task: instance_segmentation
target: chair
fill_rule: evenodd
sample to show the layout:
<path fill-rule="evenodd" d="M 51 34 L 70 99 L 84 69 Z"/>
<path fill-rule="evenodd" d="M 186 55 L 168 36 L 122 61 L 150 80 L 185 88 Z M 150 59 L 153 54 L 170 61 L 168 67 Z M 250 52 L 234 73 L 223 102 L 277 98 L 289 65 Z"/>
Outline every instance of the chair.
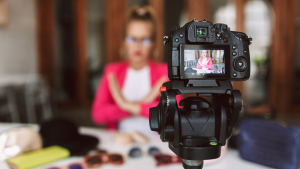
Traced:
<path fill-rule="evenodd" d="M 12 122 L 17 123 L 21 122 L 20 121 L 19 111 L 18 111 L 16 95 L 16 88 L 15 88 L 11 86 L 3 86 L 5 87 L 1 87 L 0 92 L 0 97 L 1 101 L 0 106 L 0 115 L 2 115 L 9 114 Z"/>
<path fill-rule="evenodd" d="M 36 105 L 40 104 L 42 107 L 43 116 L 44 120 L 52 117 L 52 109 L 51 104 L 50 97 L 47 84 L 46 83 L 43 79 L 35 76 L 31 76 L 28 81 L 25 87 L 25 100 L 26 104 L 27 118 L 29 123 L 37 123 L 36 113 L 35 109 Z"/>

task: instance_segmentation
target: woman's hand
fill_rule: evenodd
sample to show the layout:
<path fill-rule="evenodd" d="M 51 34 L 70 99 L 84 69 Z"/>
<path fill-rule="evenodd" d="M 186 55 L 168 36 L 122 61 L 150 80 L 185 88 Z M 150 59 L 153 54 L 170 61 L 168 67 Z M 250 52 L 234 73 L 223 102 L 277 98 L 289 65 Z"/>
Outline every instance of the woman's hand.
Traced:
<path fill-rule="evenodd" d="M 130 103 L 126 101 L 123 97 L 121 92 L 120 87 L 114 74 L 109 74 L 108 77 L 109 89 L 111 94 L 113 98 L 116 103 L 122 110 L 130 112 L 132 114 L 133 114 L 137 115 L 140 111 L 140 104 L 138 103 Z"/>
<path fill-rule="evenodd" d="M 152 102 L 159 96 L 160 92 L 159 90 L 163 83 L 167 81 L 169 79 L 165 76 L 164 76 L 160 78 L 154 85 L 151 91 L 148 95 L 143 101 L 142 99 L 142 103 L 150 103 Z"/>
<path fill-rule="evenodd" d="M 201 64 L 200 60 L 199 58 L 198 63 L 201 67 L 202 66 L 202 62 Z"/>
<path fill-rule="evenodd" d="M 202 68 L 204 66 L 200 60 L 199 58 L 198 62 Z"/>

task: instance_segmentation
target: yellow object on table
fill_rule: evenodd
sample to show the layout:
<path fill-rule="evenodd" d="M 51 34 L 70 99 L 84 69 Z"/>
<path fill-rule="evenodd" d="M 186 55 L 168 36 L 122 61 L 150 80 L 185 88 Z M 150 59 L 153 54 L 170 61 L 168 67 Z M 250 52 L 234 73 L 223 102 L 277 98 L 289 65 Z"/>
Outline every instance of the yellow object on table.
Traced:
<path fill-rule="evenodd" d="M 70 152 L 66 149 L 58 146 L 52 146 L 43 149 L 27 153 L 24 154 L 10 159 L 8 161 L 9 166 L 13 169 L 27 169 L 35 167 L 42 165 L 58 160 L 69 157 L 70 156 Z"/>

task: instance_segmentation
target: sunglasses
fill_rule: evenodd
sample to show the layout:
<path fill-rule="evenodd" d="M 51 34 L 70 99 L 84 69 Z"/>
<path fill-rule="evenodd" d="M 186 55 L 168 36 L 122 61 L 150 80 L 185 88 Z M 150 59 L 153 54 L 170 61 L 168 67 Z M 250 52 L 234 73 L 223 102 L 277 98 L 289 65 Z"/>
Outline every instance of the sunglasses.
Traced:
<path fill-rule="evenodd" d="M 83 165 L 82 165 L 79 163 L 73 163 L 75 164 L 71 164 L 66 167 L 52 167 L 46 169 L 84 169 Z"/>
<path fill-rule="evenodd" d="M 181 165 L 182 161 L 179 157 L 175 156 L 173 156 L 165 154 L 156 154 L 155 153 L 154 158 L 156 161 L 156 165 L 159 166 L 173 164 L 178 164 L 180 163 Z"/>
<path fill-rule="evenodd" d="M 141 148 L 137 147 L 134 147 L 129 151 L 128 156 L 131 158 L 137 158 L 142 156 L 143 154 Z M 158 148 L 154 147 L 150 147 L 148 150 L 148 155 L 150 156 L 154 156 L 155 154 L 159 154 L 160 152 L 160 150 Z"/>
<path fill-rule="evenodd" d="M 104 164 L 111 163 L 109 164 L 120 165 L 124 163 L 124 161 L 123 156 L 119 154 L 97 154 L 93 155 L 88 155 L 84 157 L 84 162 L 87 166 L 89 168 L 95 168 L 99 167 Z"/>

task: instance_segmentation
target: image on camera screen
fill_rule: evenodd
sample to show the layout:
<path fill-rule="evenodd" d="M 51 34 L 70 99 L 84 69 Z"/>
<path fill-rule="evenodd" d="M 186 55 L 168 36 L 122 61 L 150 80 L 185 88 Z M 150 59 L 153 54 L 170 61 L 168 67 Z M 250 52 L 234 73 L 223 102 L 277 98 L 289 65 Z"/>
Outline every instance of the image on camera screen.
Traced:
<path fill-rule="evenodd" d="M 202 49 L 204 50 L 184 50 L 184 74 L 187 75 L 193 75 L 198 76 L 196 75 L 211 74 L 225 74 L 225 65 L 224 50 L 208 50 Z"/>

